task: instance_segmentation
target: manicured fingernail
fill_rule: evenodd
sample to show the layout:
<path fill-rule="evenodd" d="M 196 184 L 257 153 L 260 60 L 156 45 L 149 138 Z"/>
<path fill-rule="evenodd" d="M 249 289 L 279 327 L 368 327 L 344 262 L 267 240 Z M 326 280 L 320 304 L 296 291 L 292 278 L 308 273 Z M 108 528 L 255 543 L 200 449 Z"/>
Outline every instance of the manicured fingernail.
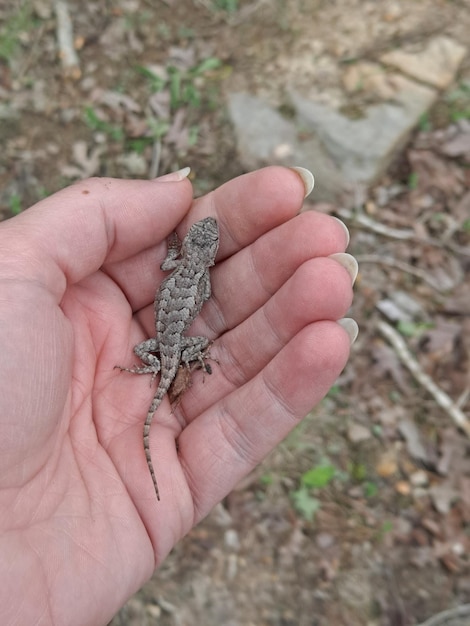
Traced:
<path fill-rule="evenodd" d="M 353 285 L 358 275 L 358 264 L 355 258 L 351 255 L 347 253 L 334 253 L 328 257 L 333 259 L 340 264 L 347 270 L 350 275 L 352 280 Z"/>
<path fill-rule="evenodd" d="M 305 189 L 305 193 L 304 197 L 307 197 L 312 191 L 314 187 L 314 177 L 312 173 L 308 169 L 301 167 L 296 167 L 289 168 L 298 174 L 302 180 Z"/>
<path fill-rule="evenodd" d="M 359 331 L 358 325 L 354 319 L 350 318 L 343 318 L 337 321 L 337 322 L 347 333 L 349 337 L 351 346 L 357 338 Z"/>
<path fill-rule="evenodd" d="M 345 223 L 341 220 L 335 216 L 330 216 L 332 217 L 342 226 L 346 234 L 347 238 L 347 245 L 349 244 L 350 240 L 350 234 L 348 229 Z"/>
<path fill-rule="evenodd" d="M 158 182 L 177 182 L 187 178 L 191 170 L 190 166 L 181 169 L 167 174 L 162 176 L 155 179 Z"/>

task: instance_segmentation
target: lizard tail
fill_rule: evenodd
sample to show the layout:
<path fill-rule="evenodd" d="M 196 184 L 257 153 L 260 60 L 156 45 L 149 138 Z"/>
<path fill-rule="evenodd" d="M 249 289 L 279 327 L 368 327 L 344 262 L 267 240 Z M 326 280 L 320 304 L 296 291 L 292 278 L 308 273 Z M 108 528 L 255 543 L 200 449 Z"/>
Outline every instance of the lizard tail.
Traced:
<path fill-rule="evenodd" d="M 151 475 L 156 495 L 159 502 L 160 500 L 159 490 L 151 457 L 149 443 L 149 436 L 151 421 L 153 414 L 149 414 L 149 415 L 144 425 L 143 434 L 144 450 L 148 467 Z"/>
<path fill-rule="evenodd" d="M 143 430 L 143 436 L 144 450 L 148 467 L 151 475 L 158 502 L 160 500 L 160 496 L 150 451 L 149 438 L 151 423 L 155 414 L 158 409 L 174 378 L 174 374 L 165 376 L 163 373 L 160 382 L 153 400 L 150 406 L 145 422 Z M 178 362 L 173 365 L 162 353 L 161 358 L 161 372 L 176 372 L 178 366 Z M 177 356 L 179 358 L 179 352 Z"/>

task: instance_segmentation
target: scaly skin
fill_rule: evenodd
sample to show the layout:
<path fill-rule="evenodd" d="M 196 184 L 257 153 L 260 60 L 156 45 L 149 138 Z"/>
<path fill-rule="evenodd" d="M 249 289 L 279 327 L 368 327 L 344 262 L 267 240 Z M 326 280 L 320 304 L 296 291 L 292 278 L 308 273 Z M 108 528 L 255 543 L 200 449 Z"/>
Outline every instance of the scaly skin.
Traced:
<path fill-rule="evenodd" d="M 150 427 L 154 416 L 175 378 L 180 364 L 188 365 L 196 360 L 203 364 L 209 341 L 206 337 L 186 337 L 184 334 L 199 313 L 205 301 L 209 299 L 211 292 L 209 269 L 214 264 L 219 242 L 219 233 L 217 221 L 209 216 L 191 226 L 181 245 L 176 235 L 170 239 L 167 256 L 161 266 L 162 270 L 174 270 L 159 286 L 155 299 L 156 336 L 135 346 L 134 351 L 146 366 L 132 369 L 120 368 L 133 373 L 144 374 L 150 373 L 154 377 L 160 372 L 160 381 L 146 417 L 143 431 L 144 451 L 157 498 L 160 501 L 159 490 L 151 457 L 149 443 Z"/>

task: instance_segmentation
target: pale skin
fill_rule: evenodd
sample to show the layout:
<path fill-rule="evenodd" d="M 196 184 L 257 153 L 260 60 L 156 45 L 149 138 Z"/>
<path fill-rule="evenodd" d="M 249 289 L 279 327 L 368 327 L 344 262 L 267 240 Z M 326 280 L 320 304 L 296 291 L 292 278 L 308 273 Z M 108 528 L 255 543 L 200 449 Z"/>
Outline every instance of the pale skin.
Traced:
<path fill-rule="evenodd" d="M 336 321 L 344 316 L 352 300 L 351 277 L 344 267 L 328 255 L 345 251 L 348 236 L 337 220 L 314 212 L 298 215 L 305 191 L 299 174 L 286 168 L 272 167 L 239 177 L 194 202 L 190 180 L 127 181 L 95 178 L 74 184 L 0 226 L 0 603 L 0 624 L 104 625 L 152 574 L 175 544 L 277 444 L 327 392 L 343 368 L 349 355 L 350 337 Z M 157 284 L 165 275 L 158 268 L 166 253 L 166 236 L 174 229 L 183 237 L 191 223 L 211 214 L 218 220 L 221 241 L 216 264 L 211 270 L 212 295 L 189 332 L 212 339 L 212 376 L 195 371 L 193 383 L 173 413 L 166 397 L 153 420 L 150 442 L 162 499 L 157 502 L 142 446 L 142 426 L 154 391 L 147 376 L 132 376 L 114 369 L 115 364 L 135 365 L 132 346 L 154 334 L 153 301 Z"/>

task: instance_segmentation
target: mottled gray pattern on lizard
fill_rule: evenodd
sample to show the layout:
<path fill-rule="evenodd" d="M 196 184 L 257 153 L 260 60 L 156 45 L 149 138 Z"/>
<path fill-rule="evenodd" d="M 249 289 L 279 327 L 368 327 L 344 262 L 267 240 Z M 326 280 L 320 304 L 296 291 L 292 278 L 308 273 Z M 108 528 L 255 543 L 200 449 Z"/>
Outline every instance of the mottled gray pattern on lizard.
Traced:
<path fill-rule="evenodd" d="M 147 340 L 135 346 L 134 351 L 145 365 L 131 369 L 119 368 L 137 374 L 152 374 L 153 378 L 160 372 L 160 381 L 146 417 L 143 434 L 145 455 L 158 500 L 160 496 L 149 448 L 149 435 L 151 423 L 154 415 L 175 378 L 180 364 L 188 365 L 197 360 L 204 366 L 204 353 L 210 341 L 204 337 L 188 337 L 184 334 L 200 311 L 204 303 L 211 295 L 209 267 L 213 266 L 219 243 L 219 233 L 217 221 L 211 217 L 207 217 L 192 225 L 182 243 L 174 232 L 169 240 L 167 256 L 161 265 L 161 270 L 174 270 L 160 285 L 155 298 L 156 337 Z"/>

